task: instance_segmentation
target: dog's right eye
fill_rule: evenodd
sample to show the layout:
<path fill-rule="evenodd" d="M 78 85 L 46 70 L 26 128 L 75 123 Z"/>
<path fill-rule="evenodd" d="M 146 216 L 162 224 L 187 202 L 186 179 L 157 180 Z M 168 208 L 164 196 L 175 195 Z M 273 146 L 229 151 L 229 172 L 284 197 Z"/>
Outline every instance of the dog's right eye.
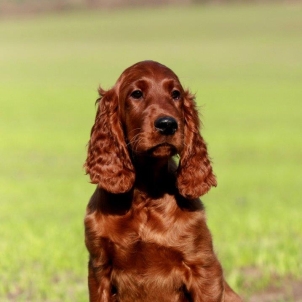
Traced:
<path fill-rule="evenodd" d="M 171 94 L 172 98 L 175 100 L 179 100 L 181 96 L 181 95 L 180 91 L 176 90 L 173 90 Z"/>
<path fill-rule="evenodd" d="M 135 99 L 139 99 L 142 98 L 143 94 L 142 91 L 138 90 L 136 90 L 131 93 L 131 97 Z"/>

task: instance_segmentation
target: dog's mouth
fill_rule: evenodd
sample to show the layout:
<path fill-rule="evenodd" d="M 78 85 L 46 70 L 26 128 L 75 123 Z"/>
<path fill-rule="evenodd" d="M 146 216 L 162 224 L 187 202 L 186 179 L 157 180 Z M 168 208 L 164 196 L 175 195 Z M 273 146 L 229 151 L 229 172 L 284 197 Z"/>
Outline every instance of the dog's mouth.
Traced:
<path fill-rule="evenodd" d="M 166 143 L 162 143 L 162 144 L 157 145 L 149 149 L 147 152 L 149 156 L 163 158 L 167 157 L 171 157 L 177 154 L 178 153 L 176 147 L 170 144 Z"/>

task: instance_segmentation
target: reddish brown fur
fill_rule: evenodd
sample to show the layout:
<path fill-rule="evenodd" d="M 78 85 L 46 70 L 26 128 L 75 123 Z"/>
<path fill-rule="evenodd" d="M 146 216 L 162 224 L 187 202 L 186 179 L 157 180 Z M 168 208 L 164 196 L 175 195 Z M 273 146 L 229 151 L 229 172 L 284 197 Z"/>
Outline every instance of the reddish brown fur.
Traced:
<path fill-rule="evenodd" d="M 117 301 L 121 302 L 190 301 L 202 302 L 231 301 L 241 301 L 224 280 L 221 266 L 214 253 L 211 235 L 207 227 L 204 209 L 199 196 L 207 193 L 212 186 L 216 186 L 216 181 L 207 152 L 206 144 L 199 133 L 199 120 L 193 95 L 183 89 L 176 75 L 167 67 L 152 61 L 143 61 L 130 67 L 124 71 L 113 88 L 107 91 L 101 89 L 95 123 L 92 129 L 88 149 L 88 154 L 85 166 L 92 182 L 98 186 L 89 203 L 85 220 L 86 238 L 86 245 L 90 254 L 88 284 L 91 302 Z M 155 126 L 155 121 L 163 117 L 172 117 L 177 123 L 176 133 L 163 134 Z M 177 154 L 180 156 L 178 168 L 171 157 Z M 133 91 L 142 91 L 142 96 L 138 98 L 133 95 Z M 172 96 L 175 90 L 179 91 L 179 97 Z"/>

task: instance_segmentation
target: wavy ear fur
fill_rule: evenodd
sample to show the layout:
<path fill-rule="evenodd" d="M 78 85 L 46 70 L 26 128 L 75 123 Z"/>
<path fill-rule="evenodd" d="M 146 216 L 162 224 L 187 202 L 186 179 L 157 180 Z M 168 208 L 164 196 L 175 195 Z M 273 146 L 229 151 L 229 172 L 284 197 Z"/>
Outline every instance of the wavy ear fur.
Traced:
<path fill-rule="evenodd" d="M 88 152 L 85 164 L 86 173 L 90 175 L 91 182 L 98 185 L 107 191 L 115 194 L 127 192 L 131 189 L 134 183 L 135 177 L 134 169 L 128 152 L 119 116 L 118 97 L 114 88 L 108 91 L 104 91 L 100 87 L 99 91 L 100 97 L 97 101 L 98 103 L 98 107 L 94 124 L 91 130 L 91 136 L 88 145 Z"/>
<path fill-rule="evenodd" d="M 189 199 L 194 199 L 208 192 L 212 186 L 216 186 L 217 184 L 215 176 L 213 173 L 210 160 L 208 156 L 206 144 L 200 134 L 199 131 L 200 124 L 194 96 L 187 91 L 186 92 L 187 95 L 184 104 L 184 148 L 180 156 L 180 160 L 177 175 L 177 184 L 179 192 L 181 195 Z"/>

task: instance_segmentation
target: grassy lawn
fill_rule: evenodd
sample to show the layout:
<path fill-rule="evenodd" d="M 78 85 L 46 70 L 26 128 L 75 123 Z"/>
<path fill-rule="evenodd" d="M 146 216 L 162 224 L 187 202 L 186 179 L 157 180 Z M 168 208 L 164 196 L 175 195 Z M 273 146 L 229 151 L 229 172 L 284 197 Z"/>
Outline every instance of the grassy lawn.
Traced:
<path fill-rule="evenodd" d="M 139 60 L 150 59 L 159 61 L 172 68 L 192 91 L 196 92 L 204 125 L 203 133 L 208 144 L 219 186 L 203 198 L 208 214 L 208 222 L 213 234 L 215 247 L 226 273 L 229 283 L 246 298 L 265 287 L 289 278 L 301 279 L 302 263 L 301 175 L 302 159 L 302 6 L 287 5 L 269 6 L 213 6 L 176 8 L 138 9 L 107 12 L 96 11 L 72 12 L 0 21 L 0 172 L 0 301 L 87 301 L 86 276 L 87 255 L 83 239 L 83 219 L 87 202 L 94 189 L 82 169 L 86 154 L 86 145 L 95 114 L 94 102 L 97 96 L 96 91 L 99 84 L 109 88 L 125 68 Z"/>

